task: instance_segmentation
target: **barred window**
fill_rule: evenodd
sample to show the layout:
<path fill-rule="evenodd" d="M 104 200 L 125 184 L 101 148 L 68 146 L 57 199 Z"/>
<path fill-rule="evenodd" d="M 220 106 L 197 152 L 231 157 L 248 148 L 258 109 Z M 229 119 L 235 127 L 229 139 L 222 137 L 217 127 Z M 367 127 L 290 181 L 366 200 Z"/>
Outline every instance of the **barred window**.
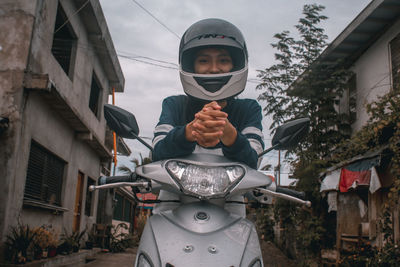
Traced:
<path fill-rule="evenodd" d="M 61 195 L 64 172 L 64 168 L 67 163 L 36 142 L 32 140 L 31 145 L 29 158 L 27 172 L 24 198 L 34 200 L 45 203 L 54 205 L 61 206 Z"/>
<path fill-rule="evenodd" d="M 99 82 L 98 83 L 98 79 L 94 72 L 93 71 L 92 77 L 90 94 L 89 101 L 89 107 L 98 119 L 100 117 L 101 113 L 100 106 L 101 108 L 102 96 L 102 89 Z"/>
<path fill-rule="evenodd" d="M 123 221 L 130 222 L 132 205 L 130 201 L 126 199 L 124 201 L 124 214 Z"/>
<path fill-rule="evenodd" d="M 58 62 L 66 74 L 71 78 L 72 78 L 74 64 L 76 45 L 76 41 L 77 39 L 75 33 L 73 32 L 71 24 L 68 21 L 68 19 L 60 3 L 59 2 L 56 18 L 53 41 L 51 51 L 55 58 Z"/>
<path fill-rule="evenodd" d="M 132 220 L 132 213 L 133 205 L 131 201 L 127 198 L 118 193 L 115 194 L 115 199 L 117 200 L 116 204 L 114 208 L 114 214 L 113 219 L 127 222 L 131 222 Z"/>
<path fill-rule="evenodd" d="M 115 193 L 115 196 L 116 204 L 114 208 L 114 212 L 113 219 L 118 220 L 122 220 L 123 218 L 123 196 L 117 193 Z"/>

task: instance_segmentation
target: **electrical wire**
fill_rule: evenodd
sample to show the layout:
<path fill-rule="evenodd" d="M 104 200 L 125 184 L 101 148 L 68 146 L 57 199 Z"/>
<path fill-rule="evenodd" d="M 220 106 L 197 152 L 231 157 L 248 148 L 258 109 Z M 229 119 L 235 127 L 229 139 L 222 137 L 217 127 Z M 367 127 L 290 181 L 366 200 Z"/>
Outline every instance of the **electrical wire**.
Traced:
<path fill-rule="evenodd" d="M 63 24 L 58 28 L 54 31 L 54 35 L 56 33 L 62 28 L 69 22 L 69 18 L 74 16 L 80 12 L 90 1 L 91 0 L 87 0 L 83 5 L 82 3 L 82 6 L 70 16 L 69 16 Z"/>
<path fill-rule="evenodd" d="M 121 53 L 125 53 L 125 55 L 120 53 L 121 51 L 116 50 L 117 56 L 123 58 L 124 58 L 151 65 L 164 68 L 177 70 L 179 66 L 175 63 L 170 62 L 152 58 L 147 56 L 135 55 L 126 55 L 125 51 Z M 101 46 L 94 44 L 89 44 L 83 43 L 80 41 L 75 45 L 78 47 L 84 49 L 88 51 L 92 51 L 100 55 L 105 55 L 109 54 L 108 50 L 105 48 Z M 172 66 L 167 66 L 159 64 L 146 61 L 144 61 L 148 60 L 169 65 L 171 65 Z M 38 37 L 44 40 L 41 35 Z M 144 58 L 145 60 L 141 60 L 139 60 Z"/>
<path fill-rule="evenodd" d="M 149 11 L 137 2 L 138 1 L 133 0 L 132 1 L 147 13 L 152 17 L 161 25 L 171 33 L 177 37 L 179 40 L 181 37 L 173 31 L 161 21 L 156 17 Z"/>
<path fill-rule="evenodd" d="M 146 61 L 138 59 L 138 58 L 121 55 L 117 55 L 120 57 L 132 60 L 143 63 L 148 64 L 154 66 L 170 69 L 178 70 L 178 68 L 177 67 L 173 67 L 161 65 L 159 64 L 153 63 Z"/>

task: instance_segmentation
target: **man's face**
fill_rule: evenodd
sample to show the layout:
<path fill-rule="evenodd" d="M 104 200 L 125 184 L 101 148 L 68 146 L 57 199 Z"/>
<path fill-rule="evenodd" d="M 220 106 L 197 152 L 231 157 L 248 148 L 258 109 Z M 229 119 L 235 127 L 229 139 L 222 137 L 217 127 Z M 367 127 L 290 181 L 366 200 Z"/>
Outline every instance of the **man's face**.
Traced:
<path fill-rule="evenodd" d="M 196 54 L 194 64 L 194 69 L 195 73 L 202 74 L 215 74 L 226 73 L 231 71 L 233 67 L 233 62 L 231 57 L 229 53 L 226 49 L 220 48 L 205 48 L 200 50 Z"/>

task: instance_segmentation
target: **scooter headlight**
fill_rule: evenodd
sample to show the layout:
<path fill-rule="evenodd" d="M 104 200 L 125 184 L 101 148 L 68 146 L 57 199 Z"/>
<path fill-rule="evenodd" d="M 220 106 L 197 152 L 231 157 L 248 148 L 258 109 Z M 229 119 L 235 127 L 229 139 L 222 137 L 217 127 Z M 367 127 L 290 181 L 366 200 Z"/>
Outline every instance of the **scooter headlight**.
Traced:
<path fill-rule="evenodd" d="M 230 187 L 237 183 L 245 174 L 244 168 L 238 165 L 222 166 L 213 166 L 215 167 L 197 165 L 176 161 L 170 161 L 165 165 L 171 175 L 180 185 L 184 191 L 202 197 L 209 197 L 226 193 Z"/>

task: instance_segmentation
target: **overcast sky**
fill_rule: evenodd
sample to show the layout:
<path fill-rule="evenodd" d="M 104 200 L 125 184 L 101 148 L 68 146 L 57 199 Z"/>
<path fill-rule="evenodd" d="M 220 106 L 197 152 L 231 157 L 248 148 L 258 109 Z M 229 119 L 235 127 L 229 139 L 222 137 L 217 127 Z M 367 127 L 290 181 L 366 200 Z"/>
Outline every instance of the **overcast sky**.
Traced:
<path fill-rule="evenodd" d="M 274 42 L 273 34 L 288 30 L 295 34 L 294 26 L 302 15 L 302 8 L 304 4 L 318 3 L 326 7 L 323 14 L 330 18 L 321 25 L 329 37 L 329 41 L 333 41 L 358 14 L 367 6 L 370 0 L 255 0 L 134 0 L 100 0 L 103 10 L 120 62 L 125 78 L 125 89 L 124 93 L 117 94 L 116 101 L 117 105 L 131 112 L 136 116 L 140 129 L 140 135 L 151 138 L 161 111 L 161 103 L 164 98 L 170 95 L 183 93 L 177 68 L 180 37 L 189 26 L 199 20 L 207 18 L 219 18 L 227 20 L 236 25 L 244 34 L 249 52 L 249 80 L 257 79 L 257 70 L 264 69 L 274 63 L 274 55 L 275 51 L 270 44 Z M 261 93 L 255 90 L 257 84 L 248 82 L 246 89 L 240 97 L 255 98 Z M 137 156 L 138 151 L 144 155 L 148 155 L 148 150 L 138 142 L 126 140 L 132 151 L 136 152 L 132 156 Z M 267 118 L 263 121 L 266 146 L 268 146 L 270 138 L 268 133 L 269 123 Z M 267 155 L 265 162 L 276 163 L 277 152 Z M 267 105 L 261 101 L 262 106 Z"/>

